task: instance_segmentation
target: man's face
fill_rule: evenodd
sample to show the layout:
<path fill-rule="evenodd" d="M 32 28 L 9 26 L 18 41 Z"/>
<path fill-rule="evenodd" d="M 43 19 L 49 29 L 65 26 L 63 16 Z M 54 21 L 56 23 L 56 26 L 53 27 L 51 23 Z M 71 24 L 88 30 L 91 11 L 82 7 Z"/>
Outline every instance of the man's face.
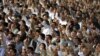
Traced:
<path fill-rule="evenodd" d="M 13 39 L 12 34 L 8 34 L 8 38 L 7 36 L 8 40 L 12 40 Z"/>
<path fill-rule="evenodd" d="M 34 33 L 37 35 L 35 36 L 39 36 L 39 32 Z"/>
<path fill-rule="evenodd" d="M 49 42 L 50 40 L 49 36 L 45 36 L 47 37 L 45 38 L 46 42 Z"/>
<path fill-rule="evenodd" d="M 15 37 L 15 40 L 16 42 L 20 41 L 20 36 L 16 36 L 18 37 Z"/>
<path fill-rule="evenodd" d="M 54 28 L 55 27 L 55 23 L 51 23 L 51 27 Z"/>
<path fill-rule="evenodd" d="M 21 55 L 23 56 L 27 56 L 27 51 L 24 49 L 22 49 L 22 51 Z"/>
<path fill-rule="evenodd" d="M 25 26 L 23 25 L 21 25 L 20 28 L 21 31 L 25 31 Z"/>
<path fill-rule="evenodd" d="M 2 23 L 0 23 L 0 30 L 3 30 L 3 26 L 4 27 Z"/>
<path fill-rule="evenodd" d="M 71 32 L 71 37 L 76 37 L 76 33 L 75 32 Z"/>
<path fill-rule="evenodd" d="M 49 19 L 48 18 L 46 15 L 42 18 L 45 20 Z"/>
<path fill-rule="evenodd" d="M 82 33 L 81 32 L 77 32 L 77 35 L 80 39 L 82 37 Z"/>
<path fill-rule="evenodd" d="M 13 56 L 15 56 L 15 54 L 13 50 L 11 48 L 8 53 L 8 55 Z"/>

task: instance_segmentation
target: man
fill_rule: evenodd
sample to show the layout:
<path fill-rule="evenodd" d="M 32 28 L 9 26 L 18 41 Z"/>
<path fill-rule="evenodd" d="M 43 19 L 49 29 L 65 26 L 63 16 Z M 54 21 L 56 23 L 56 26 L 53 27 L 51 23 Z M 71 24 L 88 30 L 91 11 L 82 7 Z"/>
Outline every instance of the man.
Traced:
<path fill-rule="evenodd" d="M 3 30 L 4 28 L 3 21 L 0 21 L 0 56 L 4 56 L 5 52 L 5 47 L 3 46 L 5 46 L 4 42 L 4 38 L 2 37 L 4 37 Z"/>
<path fill-rule="evenodd" d="M 34 49 L 32 47 L 28 47 L 27 50 L 27 55 L 30 56 L 39 56 L 39 54 L 34 53 Z"/>
<path fill-rule="evenodd" d="M 0 35 L 0 56 L 4 56 L 5 52 L 5 48 L 1 45 L 1 40 L 2 40 Z"/>
<path fill-rule="evenodd" d="M 16 51 L 17 53 L 16 49 L 12 48 L 8 51 L 7 55 L 8 54 L 7 56 L 16 56 Z"/>

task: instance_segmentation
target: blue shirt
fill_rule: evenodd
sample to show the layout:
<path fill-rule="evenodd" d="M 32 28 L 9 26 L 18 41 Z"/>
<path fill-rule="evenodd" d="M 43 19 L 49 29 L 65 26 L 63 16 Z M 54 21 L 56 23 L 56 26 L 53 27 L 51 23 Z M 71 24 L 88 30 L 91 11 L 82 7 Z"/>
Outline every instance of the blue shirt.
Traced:
<path fill-rule="evenodd" d="M 4 56 L 5 54 L 5 48 L 1 47 L 0 48 L 0 56 Z"/>

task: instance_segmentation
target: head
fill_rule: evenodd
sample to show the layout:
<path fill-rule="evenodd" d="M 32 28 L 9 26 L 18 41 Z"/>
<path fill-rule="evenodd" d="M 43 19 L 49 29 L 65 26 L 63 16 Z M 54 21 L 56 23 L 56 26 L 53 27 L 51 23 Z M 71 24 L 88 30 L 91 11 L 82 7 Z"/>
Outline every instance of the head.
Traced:
<path fill-rule="evenodd" d="M 13 40 L 14 34 L 11 32 L 9 32 L 7 39 L 9 40 Z"/>
<path fill-rule="evenodd" d="M 76 46 L 76 47 L 81 44 L 81 39 L 79 38 L 74 38 L 73 41 Z"/>
<path fill-rule="evenodd" d="M 13 48 L 15 48 L 15 45 L 13 44 L 8 44 L 7 47 L 7 51 L 8 51 Z"/>
<path fill-rule="evenodd" d="M 7 54 L 7 55 L 12 56 L 16 56 L 16 49 L 12 48 L 10 48 Z"/>
<path fill-rule="evenodd" d="M 26 28 L 25 25 L 20 25 L 20 31 L 23 32 L 27 29 Z"/>
<path fill-rule="evenodd" d="M 24 39 L 23 43 L 25 47 L 28 47 L 29 43 L 29 38 L 25 38 L 27 39 Z"/>
<path fill-rule="evenodd" d="M 57 26 L 56 22 L 52 22 L 51 25 L 52 28 L 55 28 Z"/>
<path fill-rule="evenodd" d="M 17 42 L 15 43 L 20 42 L 20 35 L 16 35 L 15 38 L 15 42 Z"/>
<path fill-rule="evenodd" d="M 7 35 L 9 34 L 9 29 L 8 28 L 6 29 L 5 30 L 4 32 L 6 36 Z"/>
<path fill-rule="evenodd" d="M 40 46 L 40 50 L 46 50 L 46 45 L 43 43 L 41 43 Z"/>
<path fill-rule="evenodd" d="M 88 55 L 90 51 L 88 47 L 83 43 L 81 43 L 80 48 L 80 49 L 84 56 L 85 54 L 87 56 Z"/>
<path fill-rule="evenodd" d="M 3 21 L 0 21 L 0 31 L 3 30 L 4 26 L 4 25 Z"/>
<path fill-rule="evenodd" d="M 42 40 L 45 40 L 45 34 L 41 33 L 40 35 Z"/>
<path fill-rule="evenodd" d="M 48 20 L 49 16 L 46 14 L 44 14 L 43 17 L 44 20 Z"/>
<path fill-rule="evenodd" d="M 26 22 L 23 20 L 21 20 L 20 23 L 20 25 L 26 25 Z"/>
<path fill-rule="evenodd" d="M 18 21 L 14 21 L 11 23 L 11 27 L 9 28 L 17 28 L 18 23 L 16 22 Z"/>
<path fill-rule="evenodd" d="M 72 39 L 73 38 L 76 37 L 76 31 L 72 31 L 71 34 Z"/>
<path fill-rule="evenodd" d="M 31 17 L 32 19 L 36 18 L 36 14 L 32 14 Z"/>
<path fill-rule="evenodd" d="M 52 38 L 52 36 L 50 35 L 46 35 L 45 39 L 47 43 L 49 43 L 50 45 Z"/>
<path fill-rule="evenodd" d="M 24 56 L 28 56 L 27 53 L 26 48 L 23 46 L 22 48 L 21 55 Z"/>
<path fill-rule="evenodd" d="M 27 47 L 27 54 L 31 54 L 29 53 L 33 54 L 34 53 L 34 49 L 31 47 Z"/>
<path fill-rule="evenodd" d="M 83 35 L 81 31 L 78 31 L 77 34 L 78 38 L 81 38 L 82 40 Z"/>
<path fill-rule="evenodd" d="M 36 29 L 35 36 L 39 36 L 41 32 L 39 29 L 37 31 Z"/>

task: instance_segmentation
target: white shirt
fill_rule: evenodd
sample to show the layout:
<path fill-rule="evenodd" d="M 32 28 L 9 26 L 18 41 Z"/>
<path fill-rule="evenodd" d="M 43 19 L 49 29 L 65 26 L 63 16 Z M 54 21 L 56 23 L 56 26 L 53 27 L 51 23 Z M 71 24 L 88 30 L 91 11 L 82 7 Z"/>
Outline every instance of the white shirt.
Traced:
<path fill-rule="evenodd" d="M 5 12 L 8 16 L 9 12 L 8 8 L 4 8 L 3 12 Z"/>
<path fill-rule="evenodd" d="M 80 28 L 81 30 L 82 26 L 82 22 L 79 22 Z"/>
<path fill-rule="evenodd" d="M 84 52 L 78 52 L 78 55 L 81 56 L 86 56 L 82 53 Z"/>
<path fill-rule="evenodd" d="M 42 29 L 42 33 L 46 35 L 52 35 L 53 31 L 52 29 L 48 27 L 48 28 L 43 27 Z"/>
<path fill-rule="evenodd" d="M 54 19 L 55 15 L 55 13 L 54 13 L 49 10 L 48 9 L 49 17 L 52 19 Z"/>
<path fill-rule="evenodd" d="M 67 21 L 65 20 L 61 21 L 63 20 L 59 19 L 59 24 L 64 25 L 68 24 L 67 23 Z"/>
<path fill-rule="evenodd" d="M 23 14 L 22 19 L 23 20 L 25 21 L 27 26 L 30 27 L 31 27 L 31 23 Z"/>

